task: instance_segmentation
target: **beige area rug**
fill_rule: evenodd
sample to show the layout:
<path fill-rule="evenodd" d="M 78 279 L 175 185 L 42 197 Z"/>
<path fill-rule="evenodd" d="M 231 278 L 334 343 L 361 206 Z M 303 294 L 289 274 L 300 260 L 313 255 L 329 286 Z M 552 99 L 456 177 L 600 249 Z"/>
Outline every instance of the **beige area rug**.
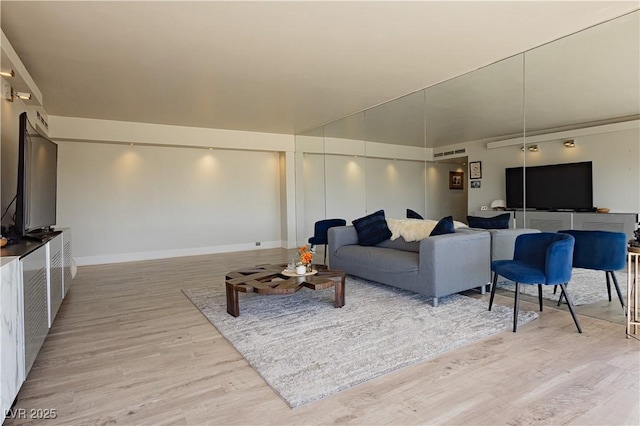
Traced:
<path fill-rule="evenodd" d="M 567 291 L 575 306 L 581 306 L 601 301 L 608 300 L 608 295 L 606 283 L 605 272 L 578 268 L 572 269 L 572 277 L 567 287 Z M 626 270 L 615 272 L 616 277 L 624 300 L 626 299 L 627 279 L 627 275 Z M 561 292 L 558 287 L 556 294 L 553 294 L 553 286 L 543 286 L 543 298 L 557 302 Z M 520 293 L 538 297 L 538 292 L 537 285 L 520 285 Z M 499 282 L 497 287 L 514 292 L 515 292 L 515 285 L 509 281 Z M 612 302 L 620 303 L 618 297 L 613 281 L 611 281 L 611 288 Z"/>
<path fill-rule="evenodd" d="M 225 291 L 222 286 L 183 290 L 184 293 L 205 316 L 291 408 L 312 402 L 406 366 L 427 360 L 443 353 L 512 328 L 513 309 L 498 305 L 489 313 L 488 302 L 460 295 L 454 295 L 440 299 L 438 308 L 434 308 L 429 304 L 430 298 L 357 278 L 348 277 L 346 284 L 346 305 L 342 308 L 334 309 L 334 290 L 312 291 L 305 288 L 290 296 L 263 296 L 240 293 L 240 316 L 235 318 L 227 314 Z M 533 311 L 522 311 L 518 323 L 523 324 L 538 317 Z"/>

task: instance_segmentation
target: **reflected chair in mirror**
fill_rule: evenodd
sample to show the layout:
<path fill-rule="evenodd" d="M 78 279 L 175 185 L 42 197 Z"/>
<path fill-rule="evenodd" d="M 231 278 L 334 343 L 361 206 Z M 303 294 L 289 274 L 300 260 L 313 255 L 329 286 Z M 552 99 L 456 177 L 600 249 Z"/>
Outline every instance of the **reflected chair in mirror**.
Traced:
<path fill-rule="evenodd" d="M 572 235 L 575 240 L 575 244 L 573 258 L 573 267 L 594 270 L 605 271 L 606 282 L 609 302 L 612 302 L 611 287 L 611 280 L 613 281 L 617 294 L 624 311 L 625 303 L 614 271 L 623 269 L 626 265 L 627 241 L 626 233 L 619 232 L 582 230 L 562 230 L 561 233 Z M 559 307 L 562 302 L 562 294 L 557 302 Z M 554 293 L 558 289 L 554 288 Z"/>
<path fill-rule="evenodd" d="M 314 236 L 309 238 L 308 241 L 311 245 L 311 251 L 315 251 L 315 246 L 320 245 L 324 245 L 324 264 L 326 264 L 326 258 L 328 239 L 327 233 L 329 228 L 337 226 L 346 226 L 346 220 L 342 219 L 326 219 L 315 222 L 314 229 Z"/>
<path fill-rule="evenodd" d="M 519 303 L 519 284 L 538 285 L 538 295 L 540 311 L 543 311 L 542 294 L 542 285 L 559 285 L 568 302 L 569 309 L 579 333 L 582 332 L 572 301 L 567 292 L 567 284 L 571 278 L 574 242 L 574 238 L 568 234 L 541 232 L 542 233 L 525 234 L 519 235 L 516 239 L 513 260 L 497 260 L 492 262 L 491 267 L 494 274 L 489 305 L 489 312 L 492 307 L 496 289 L 498 275 L 515 282 L 515 290 L 513 332 L 517 331 Z"/>

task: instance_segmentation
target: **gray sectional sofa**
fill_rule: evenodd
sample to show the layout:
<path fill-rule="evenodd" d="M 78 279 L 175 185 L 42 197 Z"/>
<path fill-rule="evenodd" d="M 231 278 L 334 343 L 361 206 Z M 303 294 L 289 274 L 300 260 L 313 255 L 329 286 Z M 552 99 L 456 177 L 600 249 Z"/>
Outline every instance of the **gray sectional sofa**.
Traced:
<path fill-rule="evenodd" d="M 359 246 L 358 237 L 354 226 L 330 227 L 328 234 L 329 263 L 332 268 L 343 270 L 349 274 L 428 296 L 433 298 L 433 306 L 437 306 L 438 298 L 474 288 L 480 288 L 483 293 L 486 285 L 490 282 L 491 238 L 489 232 L 476 230 L 457 229 L 455 233 L 428 237 L 416 242 L 407 242 L 401 237 L 393 241 L 387 239 L 375 246 Z"/>

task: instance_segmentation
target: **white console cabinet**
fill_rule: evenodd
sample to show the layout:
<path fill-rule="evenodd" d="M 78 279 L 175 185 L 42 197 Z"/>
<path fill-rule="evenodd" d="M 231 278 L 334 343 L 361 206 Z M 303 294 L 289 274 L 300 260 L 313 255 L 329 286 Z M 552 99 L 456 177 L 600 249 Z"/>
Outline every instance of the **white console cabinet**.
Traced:
<path fill-rule="evenodd" d="M 44 242 L 21 242 L 15 245 L 2 248 L 0 292 L 1 314 L 0 401 L 4 419 L 22 385 L 33 365 L 70 285 L 71 279 L 71 253 L 70 230 L 66 229 Z"/>
<path fill-rule="evenodd" d="M 22 265 L 18 256 L 0 257 L 0 346 L 1 350 L 0 365 L 0 402 L 3 413 L 3 420 L 6 412 L 10 407 L 20 388 L 25 379 L 24 370 L 24 360 L 23 300 L 22 283 Z"/>
<path fill-rule="evenodd" d="M 509 212 L 512 216 L 511 227 L 518 229 L 526 228 L 535 229 L 545 232 L 556 232 L 560 230 L 596 230 L 618 232 L 622 232 L 626 234 L 628 239 L 632 239 L 634 230 L 636 229 L 638 222 L 638 214 L 634 213 L 594 213 L 572 212 L 524 211 L 495 211 L 487 210 L 474 212 L 474 216 L 485 217 L 492 217 Z"/>
<path fill-rule="evenodd" d="M 572 212 L 516 211 L 515 216 L 516 224 L 518 228 L 531 228 L 538 229 L 545 232 L 555 232 L 568 229 L 579 230 L 596 230 L 618 232 L 622 232 L 627 235 L 627 239 L 631 239 L 638 223 L 638 214 L 634 213 L 594 213 Z"/>

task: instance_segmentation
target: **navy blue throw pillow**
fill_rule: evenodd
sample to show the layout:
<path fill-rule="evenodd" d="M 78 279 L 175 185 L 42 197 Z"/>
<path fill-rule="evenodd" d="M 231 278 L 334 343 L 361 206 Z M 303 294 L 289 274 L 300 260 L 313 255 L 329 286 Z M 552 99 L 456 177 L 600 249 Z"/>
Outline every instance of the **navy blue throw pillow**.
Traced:
<path fill-rule="evenodd" d="M 511 213 L 505 213 L 493 217 L 487 218 L 483 217 L 467 216 L 468 225 L 472 228 L 493 229 L 508 229 L 511 218 Z"/>
<path fill-rule="evenodd" d="M 419 219 L 424 220 L 424 218 L 418 213 L 411 209 L 406 209 L 406 218 L 415 219 Z"/>
<path fill-rule="evenodd" d="M 359 244 L 363 246 L 372 246 L 390 238 L 393 235 L 387 225 L 385 217 L 384 210 L 379 210 L 369 215 L 352 221 L 358 236 Z"/>
<path fill-rule="evenodd" d="M 448 216 L 443 218 L 437 223 L 435 227 L 430 234 L 430 236 L 433 236 L 447 234 L 455 232 L 453 217 L 452 216 Z"/>

